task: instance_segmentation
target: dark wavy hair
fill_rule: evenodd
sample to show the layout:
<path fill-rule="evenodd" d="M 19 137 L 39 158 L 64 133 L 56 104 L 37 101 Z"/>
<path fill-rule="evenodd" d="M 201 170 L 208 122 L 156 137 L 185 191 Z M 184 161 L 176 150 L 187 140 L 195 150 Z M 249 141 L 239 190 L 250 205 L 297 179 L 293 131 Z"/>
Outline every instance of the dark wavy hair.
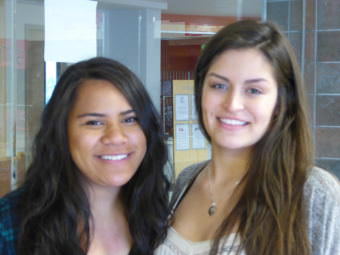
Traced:
<path fill-rule="evenodd" d="M 43 112 L 41 126 L 34 142 L 33 160 L 28 169 L 25 181 L 22 186 L 23 194 L 20 202 L 21 228 L 18 243 L 18 254 L 24 255 L 56 255 L 65 254 L 82 255 L 86 254 L 90 243 L 90 229 L 91 213 L 88 199 L 80 181 L 80 171 L 72 160 L 68 144 L 67 125 L 68 117 L 75 102 L 77 92 L 84 81 L 91 79 L 105 80 L 113 84 L 125 97 L 134 110 L 147 140 L 147 149 L 144 159 L 135 174 L 129 182 L 122 187 L 122 195 L 133 244 L 129 254 L 134 255 L 152 254 L 154 250 L 165 237 L 167 224 L 166 219 L 169 212 L 167 204 L 169 184 L 162 170 L 167 160 L 167 152 L 162 133 L 158 114 L 141 81 L 127 68 L 116 61 L 101 57 L 98 57 L 71 65 L 61 76 L 50 99 Z"/>
<path fill-rule="evenodd" d="M 262 53 L 273 68 L 278 87 L 278 102 L 269 128 L 262 138 L 254 147 L 247 174 L 243 181 L 246 185 L 238 202 L 230 214 L 226 215 L 216 234 L 211 254 L 217 254 L 218 248 L 223 236 L 232 231 L 233 227 L 238 226 L 238 232 L 241 237 L 241 246 L 245 251 L 247 255 L 287 255 L 311 255 L 308 238 L 306 216 L 303 202 L 303 188 L 313 161 L 313 148 L 306 108 L 307 108 L 305 89 L 301 80 L 301 74 L 293 52 L 289 43 L 275 24 L 268 22 L 261 22 L 253 20 L 244 20 L 226 26 L 211 38 L 199 59 L 195 73 L 195 99 L 199 123 L 206 137 L 211 140 L 203 124 L 201 100 L 205 77 L 214 60 L 227 50 L 257 49 Z"/>

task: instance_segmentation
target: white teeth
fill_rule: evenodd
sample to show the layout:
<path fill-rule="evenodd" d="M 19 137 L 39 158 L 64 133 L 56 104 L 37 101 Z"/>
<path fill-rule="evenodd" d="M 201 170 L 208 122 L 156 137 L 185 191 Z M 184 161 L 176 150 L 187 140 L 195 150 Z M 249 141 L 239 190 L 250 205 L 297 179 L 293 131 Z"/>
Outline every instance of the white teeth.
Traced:
<path fill-rule="evenodd" d="M 121 160 L 127 157 L 129 155 L 125 154 L 121 154 L 117 155 L 104 155 L 99 157 L 105 160 L 114 160 L 112 161 L 117 160 Z"/>
<path fill-rule="evenodd" d="M 236 125 L 234 126 L 239 125 L 244 125 L 248 122 L 242 121 L 231 119 L 220 119 L 222 123 L 223 122 L 225 124 L 232 125 Z"/>

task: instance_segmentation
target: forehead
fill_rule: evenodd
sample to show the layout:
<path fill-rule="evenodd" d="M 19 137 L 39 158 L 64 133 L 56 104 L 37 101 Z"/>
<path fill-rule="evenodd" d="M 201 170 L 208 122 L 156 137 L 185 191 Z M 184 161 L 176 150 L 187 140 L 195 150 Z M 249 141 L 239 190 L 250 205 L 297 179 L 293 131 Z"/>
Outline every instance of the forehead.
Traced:
<path fill-rule="evenodd" d="M 126 107 L 130 107 L 130 105 L 125 97 L 122 93 L 115 85 L 108 81 L 104 80 L 98 80 L 92 79 L 90 80 L 85 80 L 78 88 L 76 97 L 74 103 L 74 109 L 80 108 L 83 109 L 88 109 L 92 108 L 97 109 L 97 108 L 102 109 L 108 108 L 107 109 Z"/>
<path fill-rule="evenodd" d="M 260 50 L 255 48 L 247 48 L 245 49 L 230 49 L 223 52 L 215 57 L 211 63 L 207 73 L 214 72 L 229 74 L 232 74 L 240 76 L 252 76 L 261 75 L 270 76 L 274 76 L 273 66 Z"/>

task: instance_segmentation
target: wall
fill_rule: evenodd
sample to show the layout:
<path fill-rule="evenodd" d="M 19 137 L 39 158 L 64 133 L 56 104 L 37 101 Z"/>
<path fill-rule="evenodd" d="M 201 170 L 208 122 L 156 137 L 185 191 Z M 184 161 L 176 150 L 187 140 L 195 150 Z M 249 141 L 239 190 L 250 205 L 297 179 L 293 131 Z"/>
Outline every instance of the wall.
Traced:
<path fill-rule="evenodd" d="M 292 43 L 295 49 L 301 65 L 310 102 L 310 118 L 312 125 L 314 138 L 316 146 L 316 164 L 331 171 L 340 177 L 340 42 L 340 1 L 336 0 L 293 0 L 288 1 L 268 1 L 267 6 L 267 14 L 268 20 L 272 20 L 278 23 L 283 29 Z"/>
<path fill-rule="evenodd" d="M 316 141 L 318 145 L 317 151 L 318 161 L 320 165 L 330 169 L 336 173 L 340 178 L 340 17 L 340 1 L 336 0 L 325 0 L 318 1 L 314 8 L 316 8 L 315 24 L 316 34 L 314 40 L 315 49 L 316 54 L 315 59 L 315 68 L 316 78 L 314 82 L 315 117 L 316 131 Z M 311 4 L 316 2 L 309 1 Z"/>

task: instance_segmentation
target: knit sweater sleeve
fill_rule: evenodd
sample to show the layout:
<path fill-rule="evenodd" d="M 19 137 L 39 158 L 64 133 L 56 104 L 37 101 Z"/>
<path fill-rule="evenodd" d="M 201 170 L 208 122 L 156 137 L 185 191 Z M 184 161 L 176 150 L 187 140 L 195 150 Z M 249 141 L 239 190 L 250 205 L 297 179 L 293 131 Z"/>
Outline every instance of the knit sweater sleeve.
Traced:
<path fill-rule="evenodd" d="M 340 255 L 340 186 L 339 182 L 336 178 L 326 171 L 314 166 L 304 188 L 304 195 L 307 209 L 309 237 L 312 247 L 312 255 Z"/>

